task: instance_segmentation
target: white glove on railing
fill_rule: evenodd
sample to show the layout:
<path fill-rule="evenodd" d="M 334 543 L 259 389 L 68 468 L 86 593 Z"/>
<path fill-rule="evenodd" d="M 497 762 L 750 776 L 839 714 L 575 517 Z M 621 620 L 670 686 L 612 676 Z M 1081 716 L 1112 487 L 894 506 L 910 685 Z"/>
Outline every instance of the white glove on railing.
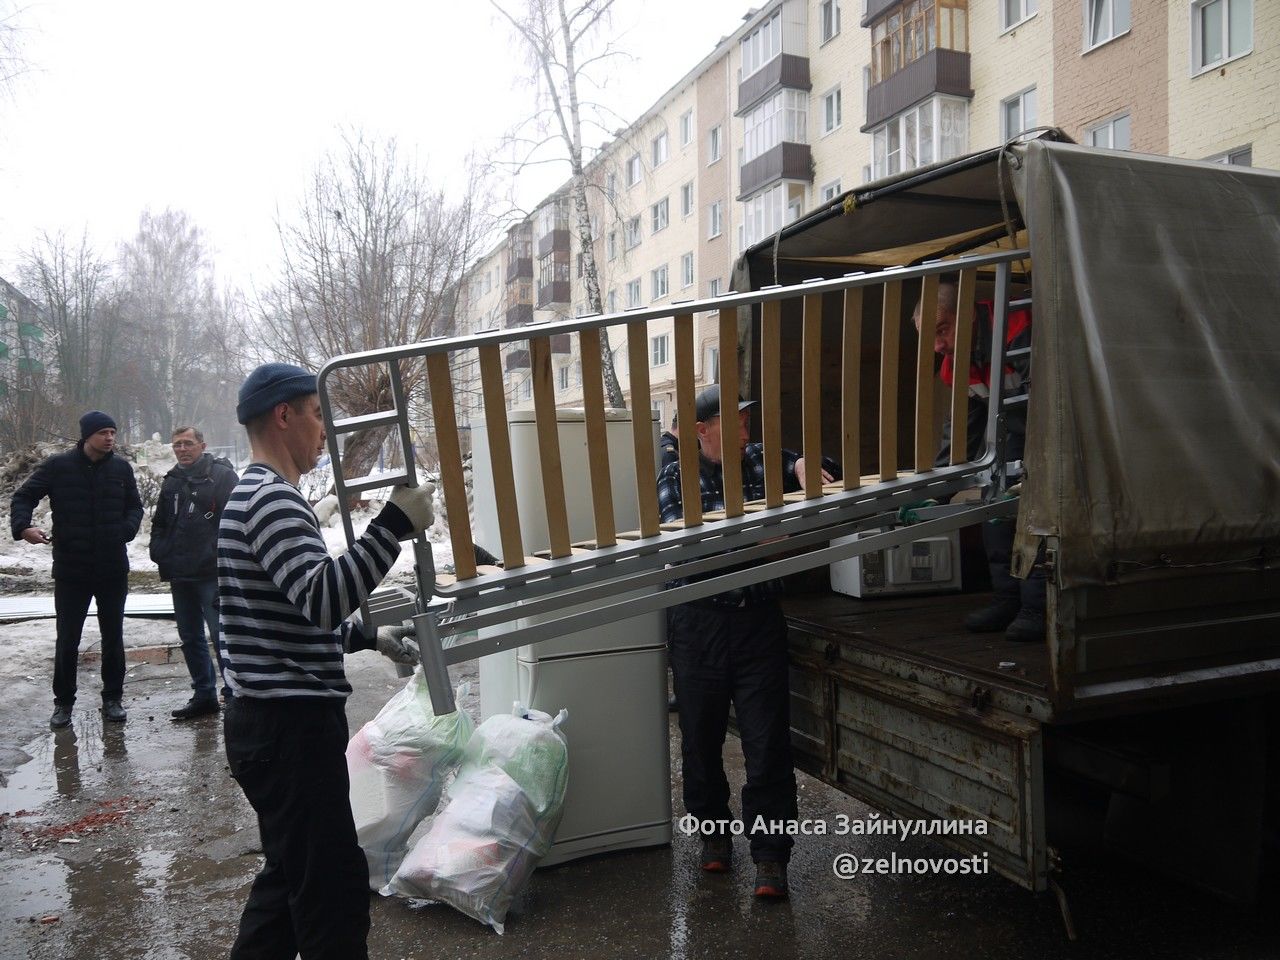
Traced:
<path fill-rule="evenodd" d="M 434 521 L 433 498 L 435 488 L 433 484 L 425 482 L 417 487 L 398 486 L 393 489 L 389 502 L 403 512 L 412 526 L 412 536 L 430 527 Z"/>

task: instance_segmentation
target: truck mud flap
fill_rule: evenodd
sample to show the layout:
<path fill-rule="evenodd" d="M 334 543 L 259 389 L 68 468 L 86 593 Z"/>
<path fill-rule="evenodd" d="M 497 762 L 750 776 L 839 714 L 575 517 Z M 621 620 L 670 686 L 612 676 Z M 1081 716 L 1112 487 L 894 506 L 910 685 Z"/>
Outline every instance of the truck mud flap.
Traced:
<path fill-rule="evenodd" d="M 941 822 L 935 831 L 946 831 L 941 824 L 986 821 L 986 835 L 934 832 L 930 836 L 965 855 L 988 854 L 991 869 L 1029 889 L 1039 891 L 1047 887 L 1043 755 L 1039 722 L 957 702 L 950 708 L 935 697 L 923 698 L 907 684 L 877 675 L 862 676 L 857 668 L 805 656 L 792 648 L 791 717 L 793 750 L 797 768 L 897 819 Z"/>

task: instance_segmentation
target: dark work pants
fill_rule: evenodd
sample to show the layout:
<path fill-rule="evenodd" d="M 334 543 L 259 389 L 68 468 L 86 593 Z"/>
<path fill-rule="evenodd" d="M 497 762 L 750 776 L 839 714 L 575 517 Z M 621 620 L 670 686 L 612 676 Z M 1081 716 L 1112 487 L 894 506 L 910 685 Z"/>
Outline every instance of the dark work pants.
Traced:
<path fill-rule="evenodd" d="M 261 699 L 238 696 L 229 700 L 224 715 L 224 734 L 230 769 L 258 816 L 265 865 L 252 884 L 230 960 L 292 960 L 299 952 L 304 960 L 366 960 L 370 901 L 368 866 L 357 840 L 349 798 L 349 783 L 345 754 L 349 734 L 342 700 Z"/>
<path fill-rule="evenodd" d="M 1046 573 L 1042 567 L 1035 567 L 1025 579 L 1019 580 L 1011 575 L 1011 562 L 1016 526 L 1012 519 L 1002 519 L 984 523 L 982 527 L 984 545 L 991 577 L 993 593 L 996 599 L 1017 600 L 1022 612 L 1043 618 L 1046 610 Z M 1043 561 L 1043 547 L 1037 561 Z"/>
<path fill-rule="evenodd" d="M 170 584 L 177 629 L 185 662 L 191 679 L 195 698 L 202 700 L 215 700 L 217 681 L 205 628 L 214 648 L 218 650 L 218 586 L 216 577 L 198 580 L 175 580 Z"/>
<path fill-rule="evenodd" d="M 745 761 L 746 782 L 741 793 L 742 818 L 754 861 L 788 862 L 794 838 L 784 833 L 751 832 L 757 816 L 776 825 L 797 819 L 796 782 L 792 765 L 790 735 L 787 630 L 783 614 L 776 601 L 745 608 L 712 607 L 709 602 L 671 608 L 669 619 L 669 649 L 681 731 L 683 798 L 687 812 L 701 820 L 730 820 L 729 791 L 722 755 L 731 703 L 735 712 Z"/>
<path fill-rule="evenodd" d="M 123 616 L 128 587 L 127 573 L 115 577 L 89 581 L 56 579 L 54 589 L 56 620 L 56 642 L 53 687 L 55 704 L 71 707 L 76 701 L 78 653 L 85 620 L 91 600 L 97 601 L 97 616 L 101 637 L 102 702 L 122 700 L 125 669 L 123 638 Z"/>

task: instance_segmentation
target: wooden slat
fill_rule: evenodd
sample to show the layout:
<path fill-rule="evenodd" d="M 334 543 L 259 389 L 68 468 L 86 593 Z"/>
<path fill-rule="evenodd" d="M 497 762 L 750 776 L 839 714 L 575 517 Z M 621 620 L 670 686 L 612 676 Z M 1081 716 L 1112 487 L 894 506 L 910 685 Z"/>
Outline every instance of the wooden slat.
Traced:
<path fill-rule="evenodd" d="M 491 474 L 493 483 L 504 568 L 514 569 L 524 565 L 524 555 L 512 461 L 500 346 L 493 345 L 478 348 L 485 421 L 487 429 Z"/>
<path fill-rule="evenodd" d="M 616 543 L 616 536 L 605 411 L 599 329 L 579 331 L 579 345 L 588 458 L 592 490 L 595 542 L 599 546 L 610 546 Z"/>
<path fill-rule="evenodd" d="M 563 479 L 554 391 L 552 360 L 550 340 L 545 336 L 530 339 L 530 356 L 532 368 L 534 408 L 545 506 L 551 556 L 557 558 L 571 555 L 571 546 Z"/>
<path fill-rule="evenodd" d="M 957 293 L 955 343 L 953 357 L 954 375 L 951 396 L 951 434 L 950 463 L 955 466 L 967 461 L 968 394 L 970 361 L 977 276 L 976 270 L 963 270 L 960 275 Z"/>
<path fill-rule="evenodd" d="M 627 334 L 634 452 L 640 531 L 645 538 L 659 533 L 659 512 L 657 499 L 655 453 L 651 422 L 651 401 L 648 362 L 649 358 L 647 323 L 640 321 L 628 325 Z"/>
<path fill-rule="evenodd" d="M 806 468 L 804 495 L 806 499 L 822 497 L 821 381 L 822 295 L 807 295 L 803 299 L 802 376 L 803 455 Z"/>
<path fill-rule="evenodd" d="M 470 523 L 457 422 L 447 353 L 431 354 L 426 359 L 426 364 L 440 466 L 440 474 L 446 507 L 456 575 L 460 581 L 476 577 L 475 554 Z"/>
<path fill-rule="evenodd" d="M 768 507 L 781 506 L 783 501 L 783 476 L 781 450 L 781 397 L 780 370 L 781 338 L 781 301 L 773 300 L 764 303 L 762 308 L 761 341 L 762 428 L 764 454 L 765 482 L 765 502 Z"/>
<path fill-rule="evenodd" d="M 719 319 L 720 392 L 722 398 L 728 397 L 731 401 L 741 396 L 739 381 L 738 342 L 738 323 L 737 308 L 721 308 Z M 743 515 L 743 497 L 741 459 L 737 457 L 729 457 L 722 465 L 722 487 L 724 498 L 724 512 L 727 517 L 734 517 Z"/>
<path fill-rule="evenodd" d="M 933 407 L 934 385 L 933 379 L 938 298 L 938 276 L 934 274 L 923 277 L 920 304 L 920 316 L 916 379 L 915 426 L 915 472 L 922 473 L 932 469 L 936 453 L 934 442 L 934 418 Z"/>
<path fill-rule="evenodd" d="M 902 282 L 898 280 L 885 283 L 883 296 L 880 393 L 879 456 L 881 481 L 896 479 L 898 462 L 898 364 L 899 360 Z"/>
<path fill-rule="evenodd" d="M 860 482 L 860 408 L 863 287 L 847 289 L 844 295 L 843 339 L 842 345 L 842 455 L 843 485 L 845 489 L 856 489 Z"/>
<path fill-rule="evenodd" d="M 693 315 L 681 314 L 674 318 L 675 371 L 678 421 L 682 425 L 696 422 L 694 378 L 694 344 Z M 702 521 L 701 491 L 698 446 L 696 442 L 686 442 L 679 445 L 679 458 L 681 478 L 682 515 L 685 525 L 691 527 L 700 525 Z M 722 432 L 727 422 L 722 416 Z"/>

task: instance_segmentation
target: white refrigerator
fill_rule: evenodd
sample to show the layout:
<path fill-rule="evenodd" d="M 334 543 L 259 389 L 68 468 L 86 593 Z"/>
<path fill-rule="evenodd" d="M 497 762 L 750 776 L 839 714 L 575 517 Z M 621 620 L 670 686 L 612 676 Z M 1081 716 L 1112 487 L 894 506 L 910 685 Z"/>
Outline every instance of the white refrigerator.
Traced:
<path fill-rule="evenodd" d="M 593 854 L 669 843 L 672 837 L 664 612 L 656 612 L 483 658 L 479 662 L 482 717 L 510 711 L 515 700 L 550 714 L 567 707 L 569 716 L 563 727 L 569 746 L 569 772 L 564 813 L 551 850 L 541 863 L 542 867 Z M 522 537 L 526 554 L 548 547 L 535 422 L 531 410 L 515 410 L 508 413 Z M 583 411 L 560 409 L 557 418 L 571 540 L 591 540 L 594 530 Z M 628 411 L 609 411 L 606 427 L 617 531 L 638 528 L 631 416 Z M 496 554 L 500 543 L 485 427 L 473 425 L 474 529 L 477 541 Z M 655 449 L 659 427 L 655 416 L 651 425 Z"/>

